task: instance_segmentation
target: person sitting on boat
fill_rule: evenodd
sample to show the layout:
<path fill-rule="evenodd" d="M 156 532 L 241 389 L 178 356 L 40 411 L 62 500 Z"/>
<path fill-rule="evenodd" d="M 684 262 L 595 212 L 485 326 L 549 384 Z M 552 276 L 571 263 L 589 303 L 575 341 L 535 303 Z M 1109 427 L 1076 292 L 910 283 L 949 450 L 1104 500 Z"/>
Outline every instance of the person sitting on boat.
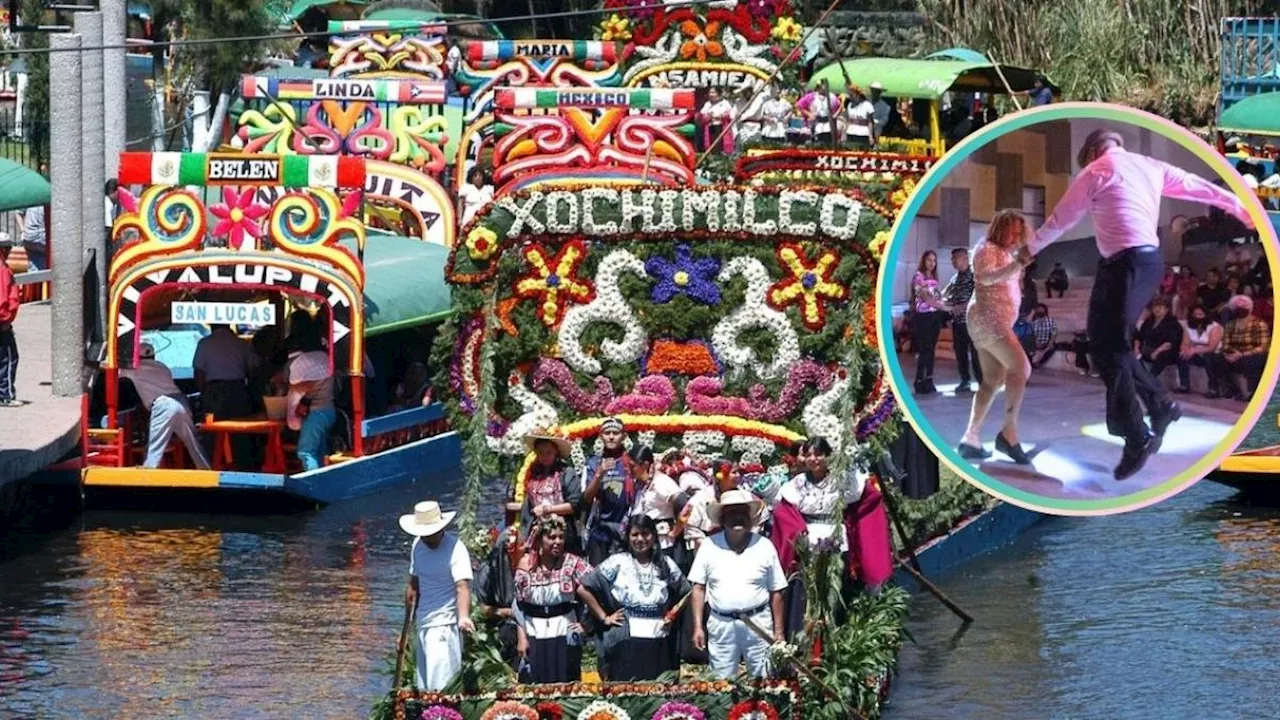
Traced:
<path fill-rule="evenodd" d="M 250 343 L 237 335 L 230 325 L 216 325 L 197 344 L 192 364 L 203 411 L 221 420 L 235 420 L 249 417 L 254 412 L 249 383 L 260 362 Z M 235 457 L 244 463 L 253 451 L 254 443 L 250 436 L 239 435 L 231 439 Z M 205 448 L 212 450 L 212 437 Z"/>
<path fill-rule="evenodd" d="M 623 528 L 636 498 L 636 486 L 624 454 L 625 426 L 618 417 L 605 418 L 601 425 L 600 436 L 603 454 L 593 456 L 587 460 L 585 468 L 582 507 L 588 515 L 587 526 L 588 538 L 586 546 L 588 560 L 595 565 L 614 553 L 624 551 L 627 545 L 623 536 Z"/>
<path fill-rule="evenodd" d="M 406 608 L 414 616 L 417 641 L 415 685 L 420 690 L 441 691 L 456 677 L 462 668 L 462 633 L 473 633 L 474 625 L 470 617 L 472 568 L 470 554 L 456 534 L 444 532 L 456 516 L 457 512 L 443 512 L 436 501 L 416 503 L 413 513 L 399 517 L 400 528 L 415 538 L 411 547 L 409 577 L 405 595 Z"/>
<path fill-rule="evenodd" d="M 199 469 L 208 470 L 211 466 L 197 435 L 186 396 L 175 384 L 170 368 L 155 360 L 155 349 L 150 343 L 142 343 L 139 349 L 140 361 L 135 367 L 120 369 L 120 376 L 131 381 L 143 407 L 150 416 L 147 454 L 143 464 L 144 468 L 159 468 L 171 438 L 176 435 L 185 447 L 191 460 Z"/>
<path fill-rule="evenodd" d="M 674 561 L 657 548 L 659 531 L 654 520 L 646 514 L 632 515 L 627 529 L 629 544 L 628 552 L 613 554 L 584 579 L 578 595 L 604 628 L 600 650 L 602 677 L 610 681 L 653 681 L 664 673 L 679 668 L 668 613 L 688 592 L 688 583 Z"/>
<path fill-rule="evenodd" d="M 676 515 L 675 502 L 680 492 L 680 487 L 669 475 L 655 467 L 654 453 L 649 446 L 636 445 L 628 453 L 631 471 L 637 486 L 637 495 L 632 515 L 644 515 L 654 521 L 659 551 L 670 556 L 673 545 Z"/>
<path fill-rule="evenodd" d="M 424 363 L 415 361 L 411 363 L 407 369 L 403 380 L 396 386 L 391 411 L 397 411 L 406 410 L 431 404 L 431 390 L 429 372 L 427 367 Z"/>
<path fill-rule="evenodd" d="M 764 677 L 769 671 L 769 642 L 757 634 L 756 628 L 777 643 L 783 639 L 783 595 L 787 582 L 776 550 L 771 542 L 752 531 L 758 522 L 763 503 L 742 490 L 729 490 L 710 509 L 710 516 L 725 530 L 701 544 L 689 575 L 692 584 L 693 644 L 709 653 L 711 670 L 717 678 L 726 679 L 737 675 L 740 660 L 745 660 L 749 676 Z M 710 611 L 703 629 L 704 609 Z"/>
<path fill-rule="evenodd" d="M 334 402 L 334 378 L 329 365 L 330 358 L 315 328 L 306 327 L 295 333 L 292 339 L 293 350 L 289 355 L 288 378 L 289 387 L 286 418 L 289 428 L 298 432 L 297 456 L 304 472 L 321 468 L 328 453 L 330 431 L 338 420 Z"/>
<path fill-rule="evenodd" d="M 580 544 L 574 518 L 581 500 L 581 484 L 570 462 L 571 448 L 567 440 L 541 430 L 526 436 L 524 440 L 527 449 L 536 455 L 525 482 L 522 501 L 516 501 L 514 487 L 506 507 L 510 520 L 518 513 L 522 525 L 531 533 L 534 521 L 548 515 L 556 515 L 566 519 L 566 546 L 573 552 L 580 552 Z"/>
<path fill-rule="evenodd" d="M 495 545 L 476 570 L 472 587 L 475 601 L 491 633 L 497 638 L 503 659 L 513 668 L 518 668 L 516 615 L 513 606 L 515 599 L 514 570 L 512 559 L 512 545 L 518 541 L 518 529 L 512 527 L 500 534 Z"/>
<path fill-rule="evenodd" d="M 581 681 L 582 639 L 583 627 L 580 623 L 577 592 L 583 577 L 593 569 L 587 562 L 565 549 L 565 520 L 561 515 L 547 514 L 535 521 L 531 538 L 534 547 L 521 558 L 515 573 L 515 612 L 517 624 L 517 652 L 521 659 L 519 677 L 521 683 L 556 683 Z"/>
<path fill-rule="evenodd" d="M 796 564 L 794 545 L 802 533 L 811 547 L 827 546 L 843 554 L 849 581 L 858 579 L 867 587 L 878 587 L 892 575 L 892 556 L 887 519 L 880 491 L 865 472 L 855 469 L 842 478 L 831 474 L 829 464 L 832 448 L 824 437 L 813 437 L 807 445 L 806 469 L 791 480 L 780 492 L 780 502 L 774 513 L 772 540 L 787 572 L 794 572 Z M 806 601 L 803 583 L 796 581 L 789 588 L 788 634 L 794 633 L 803 624 Z M 846 594 L 852 591 L 852 586 L 846 586 Z"/>

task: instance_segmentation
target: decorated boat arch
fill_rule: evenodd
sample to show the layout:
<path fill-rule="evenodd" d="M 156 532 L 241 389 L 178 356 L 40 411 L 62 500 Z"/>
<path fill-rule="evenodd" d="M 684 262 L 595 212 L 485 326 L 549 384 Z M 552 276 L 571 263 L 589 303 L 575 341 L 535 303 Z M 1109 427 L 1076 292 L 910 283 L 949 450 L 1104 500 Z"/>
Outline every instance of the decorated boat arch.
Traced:
<path fill-rule="evenodd" d="M 248 152 L 309 155 L 340 154 L 369 158 L 364 189 L 367 201 L 362 220 L 372 227 L 398 235 L 414 236 L 450 248 L 457 230 L 453 200 L 436 179 L 449 165 L 450 136 L 445 76 L 444 26 L 436 24 L 338 21 L 331 23 L 331 76 L 327 78 L 292 79 L 264 76 L 244 76 L 240 89 L 247 106 L 240 115 L 234 140 Z"/>
<path fill-rule="evenodd" d="M 112 229 L 116 246 L 108 272 L 108 315 L 103 372 L 104 405 L 101 424 L 86 406 L 83 483 L 88 486 L 243 488 L 284 492 L 323 502 L 359 495 L 407 474 L 404 468 L 430 461 L 444 468 L 458 465 L 457 442 L 441 423 L 442 408 L 434 405 L 370 418 L 365 407 L 365 336 L 377 325 L 395 323 L 371 286 L 389 284 L 387 275 L 372 279 L 366 266 L 369 256 L 364 225 L 358 219 L 366 176 L 366 161 L 358 157 L 172 153 L 123 153 L 118 177 L 122 210 Z M 331 372 L 350 385 L 350 406 L 346 408 L 348 445 L 329 456 L 325 468 L 295 474 L 284 451 L 283 419 L 228 420 L 196 413 L 199 428 L 216 438 L 213 470 L 188 470 L 176 440 L 160 469 L 140 469 L 147 431 L 134 409 L 121 407 L 120 372 L 139 363 L 143 342 L 151 343 L 161 360 L 176 364 L 166 333 L 170 328 L 198 325 L 285 329 L 298 313 L 313 314 L 323 331 Z M 260 470 L 243 468 L 218 446 L 236 434 L 257 434 L 267 437 L 266 459 Z M 435 289 L 418 273 L 422 306 L 403 313 L 448 315 L 449 295 L 438 280 Z M 258 190 L 272 188 L 271 201 L 263 202 Z M 137 195 L 124 188 L 142 186 Z"/>
<path fill-rule="evenodd" d="M 492 146 L 496 120 L 494 114 L 499 88 L 595 88 L 616 87 L 622 84 L 620 46 L 615 42 L 575 40 L 541 40 L 513 41 L 501 40 L 473 42 L 464 45 L 455 75 L 461 93 L 467 98 L 468 108 L 464 117 L 465 127 L 457 148 L 455 184 L 459 189 L 466 180 L 466 174 L 480 159 L 483 152 Z M 554 113 L 554 108 L 537 108 L 548 113 Z"/>

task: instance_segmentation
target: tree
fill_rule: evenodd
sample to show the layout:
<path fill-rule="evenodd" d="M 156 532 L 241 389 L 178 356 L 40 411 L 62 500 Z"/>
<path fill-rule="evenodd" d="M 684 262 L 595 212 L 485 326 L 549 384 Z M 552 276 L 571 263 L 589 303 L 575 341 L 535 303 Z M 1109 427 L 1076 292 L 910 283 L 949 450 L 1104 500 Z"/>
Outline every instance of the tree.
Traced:
<path fill-rule="evenodd" d="M 24 95 L 23 124 L 34 166 L 38 168 L 49 161 L 49 58 L 47 54 L 38 52 L 22 56 L 28 79 Z M 41 0 L 24 0 L 21 7 L 23 22 L 36 23 L 43 14 L 45 2 Z M 29 49 L 41 49 L 49 46 L 47 33 L 24 33 L 22 40 L 23 47 Z"/>

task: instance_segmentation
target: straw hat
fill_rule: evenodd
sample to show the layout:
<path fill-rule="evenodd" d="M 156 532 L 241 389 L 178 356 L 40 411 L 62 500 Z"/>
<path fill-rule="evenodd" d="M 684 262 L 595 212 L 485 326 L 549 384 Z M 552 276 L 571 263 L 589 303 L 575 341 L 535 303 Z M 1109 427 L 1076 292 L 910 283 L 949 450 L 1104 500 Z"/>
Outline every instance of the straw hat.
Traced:
<path fill-rule="evenodd" d="M 543 430 L 532 432 L 524 437 L 524 442 L 526 450 L 530 452 L 534 450 L 535 446 L 538 441 L 546 441 L 552 443 L 556 448 L 558 453 L 561 458 L 569 458 L 572 454 L 572 446 L 567 440 Z"/>
<path fill-rule="evenodd" d="M 708 516 L 711 521 L 719 525 L 723 509 L 735 506 L 747 506 L 750 511 L 752 524 L 758 524 L 765 504 L 744 490 L 735 489 L 722 493 L 718 502 L 709 505 L 707 509 Z"/>
<path fill-rule="evenodd" d="M 883 85 L 878 81 L 874 81 L 869 84 L 869 89 L 874 90 L 884 90 Z"/>
<path fill-rule="evenodd" d="M 443 530 L 453 521 L 457 514 L 456 512 L 442 512 L 438 503 L 434 501 L 424 501 L 415 505 L 413 514 L 403 515 L 399 518 L 400 527 L 408 534 L 420 537 L 426 537 L 434 535 Z"/>

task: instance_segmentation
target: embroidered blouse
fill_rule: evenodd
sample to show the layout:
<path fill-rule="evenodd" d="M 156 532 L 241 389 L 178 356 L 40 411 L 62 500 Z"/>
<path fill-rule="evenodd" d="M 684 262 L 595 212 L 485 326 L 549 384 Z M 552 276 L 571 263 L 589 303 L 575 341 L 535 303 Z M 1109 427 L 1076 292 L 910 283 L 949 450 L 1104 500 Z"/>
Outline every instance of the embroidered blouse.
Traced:
<path fill-rule="evenodd" d="M 566 553 L 559 568 L 547 568 L 539 563 L 530 569 L 517 569 L 514 574 L 515 594 L 514 609 L 517 621 L 531 638 L 542 639 L 568 636 L 571 623 L 576 622 L 576 611 L 578 600 L 576 594 L 581 578 L 593 569 L 586 561 L 570 553 Z M 533 617 L 550 614 L 560 609 L 566 610 L 551 617 Z"/>
<path fill-rule="evenodd" d="M 669 599 L 668 583 L 677 584 L 683 579 L 680 569 L 670 557 L 659 554 L 649 565 L 642 565 L 626 552 L 610 556 L 598 566 L 598 572 L 609 583 L 612 598 L 630 614 L 660 618 Z M 660 577 L 657 564 L 658 560 L 664 562 L 669 572 L 669 579 L 665 581 Z"/>
<path fill-rule="evenodd" d="M 798 474 L 781 490 L 781 497 L 795 506 L 806 519 L 809 541 L 813 545 L 836 534 L 843 527 L 837 515 L 844 507 L 861 500 L 868 476 L 859 472 L 850 473 L 849 480 L 843 484 L 830 474 L 820 482 L 813 481 L 807 473 Z M 839 532 L 841 551 L 847 550 L 847 539 L 843 532 Z"/>

